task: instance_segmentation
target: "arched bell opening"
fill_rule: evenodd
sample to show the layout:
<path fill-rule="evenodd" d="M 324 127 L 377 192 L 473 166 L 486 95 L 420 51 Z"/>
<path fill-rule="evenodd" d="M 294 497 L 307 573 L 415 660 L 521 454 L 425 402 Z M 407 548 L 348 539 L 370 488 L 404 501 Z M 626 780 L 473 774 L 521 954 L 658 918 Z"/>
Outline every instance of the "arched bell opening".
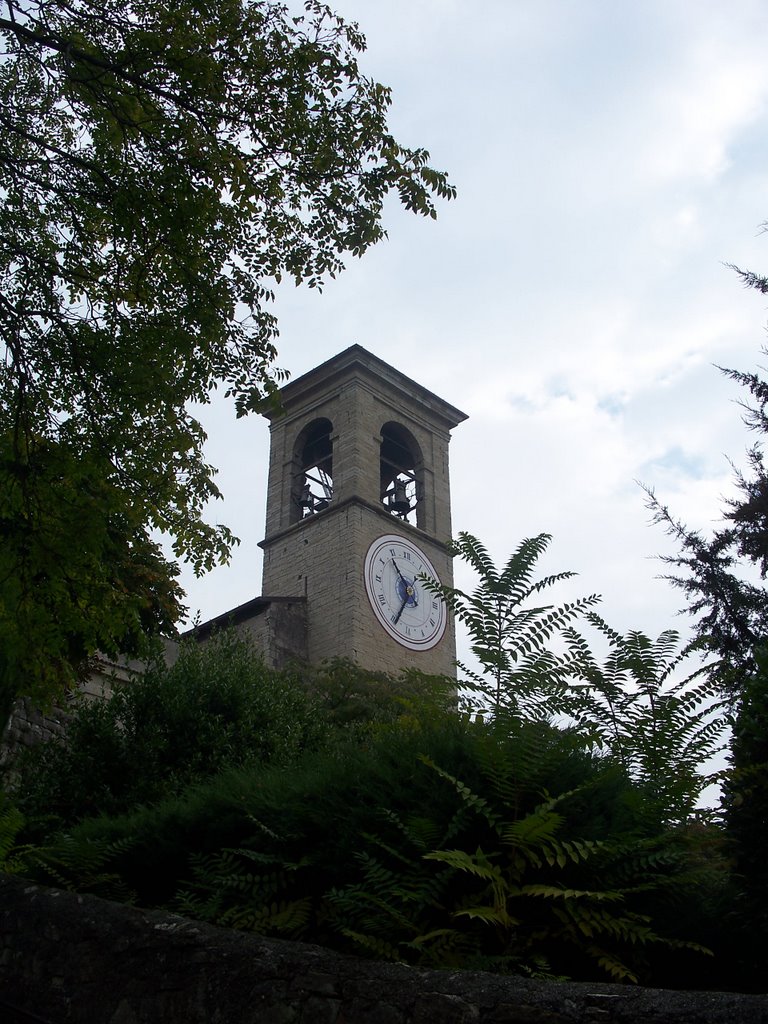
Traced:
<path fill-rule="evenodd" d="M 294 452 L 294 466 L 291 509 L 291 521 L 296 522 L 325 510 L 331 502 L 333 495 L 333 442 L 332 435 L 333 427 L 330 420 L 324 418 L 313 421 L 298 434 Z"/>
<path fill-rule="evenodd" d="M 387 422 L 382 428 L 380 458 L 380 498 L 386 509 L 394 516 L 424 528 L 423 484 L 424 480 L 422 455 L 418 443 L 408 430 L 395 422 Z"/>

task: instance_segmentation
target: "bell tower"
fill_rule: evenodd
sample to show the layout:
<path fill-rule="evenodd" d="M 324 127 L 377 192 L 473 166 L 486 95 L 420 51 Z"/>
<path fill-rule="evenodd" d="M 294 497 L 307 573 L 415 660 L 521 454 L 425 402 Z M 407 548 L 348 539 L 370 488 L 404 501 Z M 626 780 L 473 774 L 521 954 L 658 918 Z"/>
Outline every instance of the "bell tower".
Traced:
<path fill-rule="evenodd" d="M 443 604 L 423 587 L 422 573 L 452 585 L 452 563 L 446 547 L 451 535 L 448 451 L 451 430 L 467 416 L 356 344 L 279 390 L 280 410 L 267 410 L 271 437 L 262 600 L 303 599 L 306 618 L 306 657 L 312 664 L 334 656 L 346 657 L 367 668 L 392 672 L 407 668 L 451 676 L 455 673 L 455 638 L 453 624 Z"/>

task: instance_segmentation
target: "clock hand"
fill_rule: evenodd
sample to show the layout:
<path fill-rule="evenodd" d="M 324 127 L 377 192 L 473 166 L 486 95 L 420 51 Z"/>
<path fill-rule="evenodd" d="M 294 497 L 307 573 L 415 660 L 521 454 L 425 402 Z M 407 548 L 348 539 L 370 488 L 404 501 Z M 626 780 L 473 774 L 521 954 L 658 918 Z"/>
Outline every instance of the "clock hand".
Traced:
<path fill-rule="evenodd" d="M 404 577 L 397 564 L 394 558 L 392 558 L 392 562 L 398 575 L 405 585 L 410 585 L 408 580 Z"/>
<path fill-rule="evenodd" d="M 409 597 L 407 591 L 400 608 L 394 620 L 393 621 L 393 625 L 396 625 L 399 620 L 406 605 Z"/>

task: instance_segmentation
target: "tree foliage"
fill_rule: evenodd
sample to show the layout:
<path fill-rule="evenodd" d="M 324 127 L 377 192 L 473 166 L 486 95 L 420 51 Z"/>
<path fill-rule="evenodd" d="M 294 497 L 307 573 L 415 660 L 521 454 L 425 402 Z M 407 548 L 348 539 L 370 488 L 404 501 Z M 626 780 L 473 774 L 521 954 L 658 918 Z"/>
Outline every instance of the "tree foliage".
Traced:
<path fill-rule="evenodd" d="M 708 762 L 723 749 L 726 718 L 710 663 L 683 674 L 687 660 L 703 645 L 699 642 L 680 647 L 679 634 L 669 629 L 653 641 L 640 630 L 621 635 L 591 609 L 598 599 L 595 595 L 556 607 L 529 600 L 541 591 L 575 574 L 566 572 L 535 579 L 536 562 L 551 541 L 546 533 L 521 542 L 500 571 L 482 543 L 470 534 L 462 533 L 453 550 L 474 569 L 480 580 L 471 594 L 432 582 L 427 585 L 440 593 L 468 629 L 472 650 L 481 665 L 480 673 L 461 665 L 472 704 L 484 706 L 496 717 L 546 721 L 560 715 L 560 721 L 573 721 L 601 754 L 613 758 L 641 786 L 659 821 L 682 824 L 694 814 L 700 795 L 711 780 L 707 773 Z M 592 648 L 608 641 L 608 652 L 602 664 Z M 573 623 L 582 617 L 591 629 L 591 636 L 585 636 Z"/>
<path fill-rule="evenodd" d="M 357 59 L 366 44 L 359 30 L 315 0 L 294 11 L 275 0 L 98 0 L 5 0 L 0 11 L 0 461 L 0 645 L 13 664 L 16 686 L 44 674 L 46 655 L 59 678 L 74 674 L 78 652 L 117 646 L 129 638 L 141 613 L 161 627 L 180 610 L 171 567 L 150 541 L 150 530 L 171 536 L 175 553 L 202 571 L 227 558 L 234 539 L 226 528 L 205 522 L 204 506 L 219 494 L 203 454 L 204 431 L 188 403 L 206 403 L 220 384 L 244 415 L 273 392 L 276 322 L 269 308 L 273 286 L 284 277 L 316 288 L 382 237 L 381 204 L 392 190 L 409 210 L 434 217 L 433 196 L 452 197 L 446 176 L 430 168 L 426 151 L 399 146 L 386 127 L 390 90 L 362 74 Z M 152 563 L 152 580 L 122 571 L 134 559 Z M 76 543 L 70 533 L 87 495 L 89 510 Z M 94 602 L 99 591 L 110 609 L 106 627 Z M 74 650 L 61 637 L 60 611 Z"/>
<path fill-rule="evenodd" d="M 570 709 L 580 726 L 595 737 L 599 749 L 609 753 L 640 786 L 655 813 L 668 824 L 681 824 L 694 817 L 703 790 L 714 781 L 711 760 L 724 750 L 727 724 L 722 695 L 707 663 L 683 674 L 681 670 L 702 645 L 695 642 L 681 646 L 678 632 L 666 630 L 654 641 L 639 630 L 623 635 L 612 629 L 599 615 L 588 613 L 585 619 L 609 645 L 607 656 L 599 663 L 585 637 L 571 626 L 563 633 L 573 657 L 575 698 Z"/>
<path fill-rule="evenodd" d="M 723 807 L 742 895 L 737 899 L 743 931 L 739 956 L 743 963 L 762 962 L 768 949 L 768 917 L 764 911 L 768 885 L 764 868 L 768 805 L 768 736 L 766 651 L 768 647 L 768 592 L 764 583 L 768 568 L 768 477 L 764 455 L 765 436 L 768 432 L 768 385 L 762 368 L 754 373 L 720 367 L 722 373 L 743 387 L 747 396 L 740 402 L 746 427 L 758 435 L 758 440 L 746 450 L 746 468 L 733 467 L 737 494 L 724 502 L 722 523 L 708 535 L 687 528 L 648 488 L 649 504 L 655 518 L 678 543 L 678 554 L 663 559 L 671 569 L 668 577 L 684 594 L 687 610 L 694 618 L 696 634 L 718 658 L 716 680 L 731 702 L 733 735 L 731 745 L 732 765 L 723 785 Z M 732 266 L 746 287 L 768 295 L 768 278 Z"/>
<path fill-rule="evenodd" d="M 659 501 L 652 489 L 646 488 L 649 507 L 656 523 L 661 524 L 677 543 L 679 550 L 678 554 L 661 556 L 661 560 L 671 569 L 664 577 L 685 594 L 686 610 L 692 617 L 695 636 L 719 661 L 713 668 L 724 690 L 736 697 L 740 688 L 740 680 L 753 669 L 755 652 L 768 632 L 768 595 L 760 583 L 749 580 L 743 570 L 743 561 L 735 532 L 727 522 L 707 536 L 701 531 L 691 529 L 673 515 L 669 508 Z"/>
<path fill-rule="evenodd" d="M 762 443 L 760 438 L 746 452 L 747 464 L 744 470 L 734 466 L 736 495 L 723 503 L 723 523 L 708 536 L 686 526 L 656 496 L 652 489 L 647 486 L 648 504 L 656 522 L 661 524 L 678 544 L 679 553 L 662 559 L 671 568 L 667 578 L 684 593 L 687 611 L 694 617 L 696 633 L 720 658 L 718 672 L 721 684 L 737 697 L 741 680 L 755 669 L 755 652 L 763 648 L 768 631 L 768 596 L 765 585 L 744 572 L 744 566 L 755 566 L 762 582 L 768 572 L 768 481 Z M 719 367 L 723 374 L 743 387 L 747 397 L 740 402 L 745 426 L 762 437 L 768 432 L 768 383 L 759 373 Z M 732 267 L 746 286 L 768 295 L 768 278 Z"/>
<path fill-rule="evenodd" d="M 731 744 L 731 766 L 723 785 L 723 805 L 727 832 L 731 840 L 734 872 L 737 883 L 735 904 L 738 914 L 739 933 L 735 945 L 735 957 L 741 969 L 749 972 L 751 963 L 765 963 L 768 953 L 768 864 L 766 860 L 766 840 L 768 836 L 768 651 L 758 648 L 754 654 L 755 667 L 741 682 L 738 711 L 733 718 L 733 734 Z"/>
<path fill-rule="evenodd" d="M 467 532 L 460 532 L 452 552 L 463 559 L 478 575 L 478 584 L 471 594 L 427 579 L 425 585 L 440 595 L 469 632 L 472 652 L 481 664 L 481 674 L 460 663 L 466 678 L 465 683 L 480 700 L 497 712 L 503 708 L 517 715 L 534 718 L 560 710 L 565 696 L 563 681 L 569 670 L 568 661 L 554 653 L 551 642 L 572 620 L 601 600 L 596 594 L 557 606 L 530 601 L 544 590 L 575 575 L 569 571 L 535 579 L 536 563 L 551 542 L 551 535 L 543 534 L 523 540 L 501 569 L 497 568 L 482 542 Z"/>
<path fill-rule="evenodd" d="M 181 592 L 175 580 L 176 569 L 166 561 L 158 544 L 147 535 L 140 512 L 114 482 L 104 478 L 100 462 L 87 454 L 77 457 L 64 446 L 38 439 L 20 461 L 7 451 L 0 453 L 0 722 L 4 723 L 15 695 L 21 693 L 43 703 L 87 663 L 97 649 L 109 655 L 151 652 L 150 635 L 159 631 L 172 632 L 179 613 Z M 46 496 L 56 498 L 54 505 L 47 502 Z"/>

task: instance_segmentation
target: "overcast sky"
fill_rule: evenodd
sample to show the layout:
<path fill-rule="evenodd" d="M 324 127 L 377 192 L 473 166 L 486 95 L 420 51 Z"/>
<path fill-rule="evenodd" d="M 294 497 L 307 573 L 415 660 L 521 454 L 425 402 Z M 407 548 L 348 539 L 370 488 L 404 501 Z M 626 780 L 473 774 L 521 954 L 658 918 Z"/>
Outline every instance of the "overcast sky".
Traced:
<path fill-rule="evenodd" d="M 731 476 L 726 454 L 739 460 L 749 439 L 734 401 L 741 394 L 712 364 L 752 370 L 760 363 L 767 314 L 765 297 L 744 289 L 726 263 L 768 272 L 768 237 L 759 229 L 768 216 L 768 8 L 763 0 L 643 0 L 406 0 L 338 0 L 334 8 L 360 25 L 368 39 L 363 71 L 394 89 L 390 126 L 399 142 L 429 149 L 433 165 L 449 172 L 459 198 L 441 206 L 435 223 L 387 206 L 388 238 L 319 293 L 285 287 L 278 296 L 280 365 L 295 377 L 357 342 L 470 415 L 454 433 L 451 450 L 454 533 L 464 529 L 480 537 L 499 562 L 524 538 L 544 531 L 554 534 L 546 571 L 575 570 L 580 578 L 560 595 L 602 593 L 602 614 L 617 630 L 681 628 L 680 597 L 662 580 L 654 554 L 670 549 L 660 528 L 651 526 L 638 480 L 650 484 L 681 518 L 703 528 L 715 522 Z M 241 422 L 218 400 L 203 416 L 224 499 L 211 516 L 230 525 L 242 540 L 231 565 L 199 581 L 184 573 L 190 609 L 206 619 L 259 594 L 269 438 L 267 422 L 255 417 Z"/>

